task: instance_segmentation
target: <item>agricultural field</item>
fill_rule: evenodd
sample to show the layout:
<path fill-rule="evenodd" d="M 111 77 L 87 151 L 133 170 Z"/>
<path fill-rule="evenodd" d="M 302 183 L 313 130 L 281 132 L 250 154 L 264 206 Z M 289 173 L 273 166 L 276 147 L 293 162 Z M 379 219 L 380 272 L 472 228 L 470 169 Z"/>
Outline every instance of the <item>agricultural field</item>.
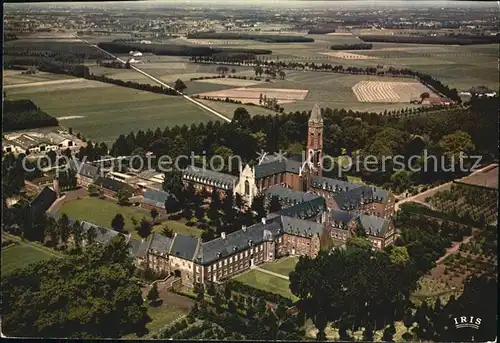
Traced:
<path fill-rule="evenodd" d="M 14 86 L 34 83 L 39 82 L 55 81 L 60 80 L 65 80 L 74 79 L 72 76 L 60 74 L 56 74 L 43 72 L 38 72 L 32 75 L 22 74 L 22 71 L 18 70 L 3 70 L 3 84 L 4 90 Z"/>
<path fill-rule="evenodd" d="M 16 240 L 15 243 L 6 247 L 1 249 L 1 255 L 2 259 L 1 266 L 1 273 L 5 275 L 5 274 L 9 273 L 18 268 L 24 267 L 32 263 L 44 260 L 48 260 L 55 257 L 61 256 L 55 252 L 50 251 L 50 249 L 38 246 L 34 243 L 25 243 Z M 5 236 L 1 239 L 4 240 Z"/>
<path fill-rule="evenodd" d="M 437 192 L 431 197 L 426 198 L 425 201 L 443 213 L 454 214 L 461 216 L 469 216 L 475 221 L 482 223 L 490 223 L 498 220 L 498 213 L 497 209 L 498 203 L 498 190 L 460 184 L 453 184 L 450 189 Z"/>
<path fill-rule="evenodd" d="M 184 125 L 217 119 L 219 118 L 180 97 L 163 95 L 89 80 L 78 82 L 46 86 L 25 87 L 7 90 L 7 98 L 12 100 L 21 99 L 30 99 L 44 111 L 55 117 L 60 119 L 60 125 L 64 127 L 71 127 L 74 132 L 80 132 L 84 137 L 93 141 L 112 143 L 121 134 L 127 134 L 132 131 L 162 128 L 166 126 Z"/>
<path fill-rule="evenodd" d="M 259 104 L 259 99 L 260 95 L 270 98 L 275 98 L 278 100 L 278 104 L 284 104 L 293 102 L 299 100 L 304 100 L 307 95 L 308 91 L 303 89 L 297 89 L 259 88 L 240 87 L 242 88 L 234 88 L 226 90 L 202 93 L 197 95 L 223 99 L 227 98 L 247 103 Z"/>
<path fill-rule="evenodd" d="M 139 222 L 144 216 L 147 220 L 151 220 L 150 212 L 138 207 L 130 206 L 120 206 L 114 201 L 90 197 L 65 202 L 59 211 L 59 215 L 65 213 L 70 218 L 82 221 L 87 221 L 106 228 L 111 228 L 111 222 L 115 215 L 119 213 L 123 215 L 125 222 L 124 230 L 129 232 L 134 239 L 140 239 L 133 227 L 132 218 L 136 218 Z M 187 235 L 201 235 L 201 230 L 194 228 L 188 227 L 178 222 L 172 221 L 165 221 L 153 227 L 153 232 L 161 232 L 164 227 L 167 227 L 174 232 Z"/>
<path fill-rule="evenodd" d="M 287 257 L 289 258 L 284 258 L 274 262 L 263 264 L 259 266 L 260 268 L 274 272 L 283 275 L 288 276 L 291 271 L 295 270 L 295 265 L 296 265 L 298 261 L 298 257 Z"/>
<path fill-rule="evenodd" d="M 249 286 L 272 293 L 276 293 L 284 297 L 291 299 L 294 301 L 299 300 L 296 296 L 292 294 L 289 288 L 289 281 L 257 270 L 251 270 L 239 275 L 234 278 L 235 280 L 243 283 Z"/>
<path fill-rule="evenodd" d="M 400 103 L 408 103 L 413 100 L 419 100 L 422 93 L 427 92 L 430 94 L 435 95 L 431 90 L 419 82 L 415 81 L 411 82 L 398 82 L 362 81 L 353 86 L 353 91 L 360 102 Z"/>

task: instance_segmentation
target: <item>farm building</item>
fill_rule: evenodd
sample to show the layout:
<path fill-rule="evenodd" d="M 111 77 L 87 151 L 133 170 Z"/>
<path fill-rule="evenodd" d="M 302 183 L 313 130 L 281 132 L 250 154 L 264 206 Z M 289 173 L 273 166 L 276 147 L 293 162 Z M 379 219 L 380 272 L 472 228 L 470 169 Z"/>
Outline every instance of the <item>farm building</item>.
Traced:
<path fill-rule="evenodd" d="M 22 133 L 6 135 L 2 142 L 2 151 L 5 153 L 24 154 L 28 155 L 32 153 L 40 153 L 52 151 L 64 150 L 68 148 L 72 149 L 78 147 L 73 137 L 70 135 L 52 132 L 46 134 L 35 132 L 28 132 L 26 133 Z"/>
<path fill-rule="evenodd" d="M 130 51 L 129 54 L 130 55 L 134 57 L 140 57 L 144 55 L 139 51 Z"/>
<path fill-rule="evenodd" d="M 425 105 L 429 105 L 433 106 L 438 105 L 450 105 L 454 103 L 452 100 L 444 98 L 438 97 L 430 97 L 423 100 L 422 99 L 422 104 Z"/>

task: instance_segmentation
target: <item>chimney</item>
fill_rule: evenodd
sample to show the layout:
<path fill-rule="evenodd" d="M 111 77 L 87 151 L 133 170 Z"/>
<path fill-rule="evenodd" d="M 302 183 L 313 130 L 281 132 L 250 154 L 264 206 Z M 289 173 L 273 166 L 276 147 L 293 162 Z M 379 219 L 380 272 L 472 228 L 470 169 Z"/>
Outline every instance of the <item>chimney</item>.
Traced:
<path fill-rule="evenodd" d="M 221 232 L 221 237 L 224 241 L 226 238 L 226 233 L 225 232 Z"/>
<path fill-rule="evenodd" d="M 242 229 L 245 233 L 247 229 L 246 225 L 242 225 Z"/>
<path fill-rule="evenodd" d="M 265 225 L 266 225 L 266 219 L 267 218 L 263 217 L 261 219 L 262 224 Z"/>
<path fill-rule="evenodd" d="M 53 188 L 55 193 L 56 193 L 58 199 L 60 196 L 60 192 L 59 181 L 56 177 L 53 181 Z"/>

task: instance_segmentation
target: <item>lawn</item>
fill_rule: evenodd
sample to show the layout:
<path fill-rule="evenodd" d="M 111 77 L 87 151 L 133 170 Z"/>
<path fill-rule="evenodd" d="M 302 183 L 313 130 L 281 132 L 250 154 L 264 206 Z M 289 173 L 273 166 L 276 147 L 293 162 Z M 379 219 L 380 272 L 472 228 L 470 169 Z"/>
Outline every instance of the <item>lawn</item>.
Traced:
<path fill-rule="evenodd" d="M 251 270 L 235 277 L 234 279 L 247 285 L 265 291 L 282 295 L 284 297 L 292 299 L 294 301 L 299 300 L 296 296 L 292 294 L 289 288 L 289 281 L 275 276 L 273 276 L 257 270 Z"/>
<path fill-rule="evenodd" d="M 186 309 L 182 309 L 171 305 L 165 304 L 160 305 L 155 307 L 151 306 L 148 307 L 148 315 L 151 317 L 152 321 L 146 326 L 149 331 L 148 336 L 156 333 L 160 330 L 187 313 Z"/>
<path fill-rule="evenodd" d="M 15 245 L 7 247 L 1 250 L 2 259 L 1 266 L 1 270 L 2 274 L 6 274 L 11 272 L 17 268 L 24 267 L 32 263 L 44 260 L 48 260 L 57 256 L 55 253 L 51 253 L 42 248 L 36 247 L 22 243 Z"/>
<path fill-rule="evenodd" d="M 60 126 L 71 127 L 74 132 L 80 132 L 85 138 L 95 141 L 111 143 L 121 134 L 127 134 L 132 131 L 152 129 L 159 127 L 163 129 L 167 126 L 184 125 L 217 119 L 219 118 L 180 97 L 164 95 L 86 80 L 68 84 L 19 88 L 7 90 L 7 99 L 30 99 L 44 111 L 60 119 Z"/>
<path fill-rule="evenodd" d="M 58 213 L 65 213 L 72 219 L 83 221 L 88 221 L 107 228 L 111 228 L 111 221 L 117 213 L 121 213 L 125 220 L 125 230 L 132 234 L 132 238 L 136 239 L 140 239 L 133 227 L 132 218 L 134 217 L 139 221 L 144 217 L 151 221 L 150 212 L 138 207 L 130 206 L 121 206 L 113 201 L 90 197 L 74 200 L 64 204 Z M 189 235 L 193 234 L 198 236 L 201 235 L 201 230 L 188 227 L 181 223 L 173 221 L 166 221 L 152 228 L 156 232 L 160 232 L 165 224 L 175 232 L 182 234 Z"/>
<path fill-rule="evenodd" d="M 299 259 L 298 257 L 288 257 L 279 260 L 275 262 L 268 263 L 261 265 L 260 264 L 260 268 L 274 272 L 280 274 L 287 276 L 288 276 L 291 271 L 295 270 L 295 266 L 297 263 Z"/>

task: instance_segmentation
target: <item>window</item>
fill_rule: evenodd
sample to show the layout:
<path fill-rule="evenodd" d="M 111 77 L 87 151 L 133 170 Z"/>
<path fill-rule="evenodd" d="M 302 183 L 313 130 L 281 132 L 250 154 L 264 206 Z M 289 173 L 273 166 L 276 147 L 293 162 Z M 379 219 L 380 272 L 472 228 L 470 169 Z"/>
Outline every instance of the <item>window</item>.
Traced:
<path fill-rule="evenodd" d="M 228 261 L 226 258 L 224 261 L 224 266 L 226 266 Z"/>
<path fill-rule="evenodd" d="M 250 193 L 250 187 L 249 182 L 247 179 L 245 182 L 245 195 L 249 195 Z"/>
<path fill-rule="evenodd" d="M 279 237 L 278 240 L 279 243 L 283 242 L 282 241 L 282 237 Z"/>
<path fill-rule="evenodd" d="M 221 260 L 218 264 L 218 267 L 221 267 L 222 266 L 222 262 Z"/>
<path fill-rule="evenodd" d="M 283 183 L 284 181 L 284 174 L 280 174 L 280 183 Z"/>
<path fill-rule="evenodd" d="M 261 251 L 263 251 L 263 246 L 261 245 L 259 249 Z"/>
<path fill-rule="evenodd" d="M 239 260 L 239 254 L 235 256 L 235 261 Z"/>
<path fill-rule="evenodd" d="M 234 262 L 233 261 L 233 257 L 230 257 L 229 262 L 230 263 Z"/>
<path fill-rule="evenodd" d="M 248 257 L 248 251 L 249 250 L 245 251 L 245 257 Z"/>

